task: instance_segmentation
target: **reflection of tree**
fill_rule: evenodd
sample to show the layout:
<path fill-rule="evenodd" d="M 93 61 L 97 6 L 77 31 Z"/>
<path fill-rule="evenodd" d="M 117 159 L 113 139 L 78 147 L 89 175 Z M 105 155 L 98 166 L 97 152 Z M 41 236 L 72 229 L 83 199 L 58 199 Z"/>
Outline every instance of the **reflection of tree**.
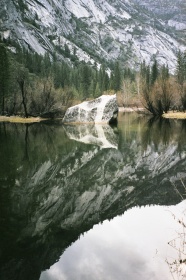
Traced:
<path fill-rule="evenodd" d="M 181 123 L 181 127 L 179 137 L 178 143 L 178 147 L 181 151 L 182 145 L 181 147 L 181 143 L 185 143 L 186 135 L 186 120 L 182 120 Z"/>
<path fill-rule="evenodd" d="M 177 145 L 179 150 L 182 151 L 184 146 L 185 146 L 186 128 L 186 121 L 184 120 L 172 120 L 161 118 L 151 118 L 145 123 L 144 124 L 144 129 L 142 129 L 142 141 L 143 149 L 146 150 L 148 145 L 152 145 L 152 143 L 157 151 L 159 145 L 162 144 L 168 146 L 171 142 L 175 142 Z"/>
<path fill-rule="evenodd" d="M 168 119 L 156 118 L 150 118 L 146 124 L 146 129 L 142 135 L 142 142 L 145 150 L 149 144 L 154 143 L 154 145 L 157 149 L 160 143 L 161 143 L 164 145 L 168 145 L 171 140 L 172 136 L 173 136 L 171 132 L 172 132 L 172 126 L 169 120 Z"/>
<path fill-rule="evenodd" d="M 168 242 L 169 246 L 170 246 L 175 250 L 177 251 L 177 258 L 172 260 L 170 257 L 166 259 L 166 261 L 169 267 L 169 269 L 173 279 L 176 280 L 176 279 L 181 280 L 186 279 L 186 225 L 185 221 L 186 215 L 186 208 L 182 213 L 182 217 L 178 218 L 177 216 L 172 213 L 174 219 L 177 219 L 178 223 L 180 224 L 181 228 L 180 232 L 178 232 L 176 237 Z"/>
<path fill-rule="evenodd" d="M 29 124 L 25 124 L 25 149 L 24 156 L 24 160 L 28 160 L 29 162 L 28 144 L 28 136 L 29 132 L 28 127 L 29 129 Z"/>

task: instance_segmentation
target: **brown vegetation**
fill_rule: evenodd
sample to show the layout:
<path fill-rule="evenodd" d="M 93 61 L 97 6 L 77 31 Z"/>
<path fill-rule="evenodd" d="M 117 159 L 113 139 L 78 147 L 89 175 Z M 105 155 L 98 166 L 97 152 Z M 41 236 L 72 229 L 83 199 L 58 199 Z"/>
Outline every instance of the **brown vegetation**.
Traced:
<path fill-rule="evenodd" d="M 40 122 L 46 119 L 44 119 L 38 117 L 34 117 L 36 118 L 32 117 L 27 118 L 16 116 L 12 116 L 8 117 L 4 116 L 0 116 L 0 122 L 5 122 L 20 123 L 31 123 Z"/>

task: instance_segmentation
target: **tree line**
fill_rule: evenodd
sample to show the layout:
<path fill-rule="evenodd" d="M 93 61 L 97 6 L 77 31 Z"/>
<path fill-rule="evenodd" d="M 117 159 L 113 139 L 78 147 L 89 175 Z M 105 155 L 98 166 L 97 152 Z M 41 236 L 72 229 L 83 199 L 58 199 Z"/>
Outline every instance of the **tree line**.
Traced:
<path fill-rule="evenodd" d="M 5 45 L 1 42 L 0 47 L 0 115 L 8 114 L 6 115 L 24 114 L 26 118 L 30 115 L 36 116 L 45 114 L 47 112 L 62 112 L 69 106 L 75 102 L 79 102 L 91 98 L 95 98 L 99 96 L 104 92 L 109 91 L 119 91 L 121 84 L 121 72 L 119 62 L 116 62 L 110 74 L 104 65 L 90 65 L 84 62 L 80 62 L 73 65 L 58 60 L 55 55 L 52 56 L 46 53 L 44 56 L 24 50 L 19 49 L 14 53 L 10 52 Z"/>
<path fill-rule="evenodd" d="M 96 64 L 92 65 L 84 62 L 76 61 L 76 63 L 67 63 L 63 61 L 59 61 L 56 55 L 46 54 L 44 56 L 17 48 L 15 53 L 9 50 L 5 44 L 1 41 L 0 46 L 0 115 L 15 115 L 20 114 L 26 117 L 31 116 L 62 115 L 68 107 L 84 100 L 95 98 L 104 93 L 117 93 L 118 102 L 119 106 L 143 106 L 154 115 L 161 115 L 171 109 L 181 110 L 186 111 L 186 54 L 179 51 L 177 57 L 177 66 L 175 75 L 170 75 L 168 65 L 159 66 L 155 57 L 150 65 L 142 62 L 140 68 L 137 72 L 127 67 L 121 67 L 118 60 L 111 66 L 111 70 L 107 69 L 104 64 L 100 65 Z M 63 51 L 69 53 L 67 46 Z"/>
<path fill-rule="evenodd" d="M 120 92 L 118 93 L 119 99 L 119 105 L 126 107 L 136 106 L 140 106 L 144 107 L 147 111 L 155 116 L 160 116 L 165 113 L 171 110 L 186 111 L 186 53 L 179 51 L 177 55 L 177 63 L 174 75 L 170 73 L 168 65 L 160 65 L 155 57 L 151 59 L 153 60 L 149 65 L 144 61 L 141 63 L 139 71 L 134 72 L 128 77 L 124 75 L 122 82 L 122 86 Z"/>
<path fill-rule="evenodd" d="M 179 51 L 177 55 L 177 64 L 174 76 L 169 73 L 169 69 L 167 65 L 164 65 L 160 67 L 155 58 L 151 67 L 143 62 L 140 69 L 141 85 L 141 89 L 143 102 L 144 106 L 148 111 L 154 115 L 160 116 L 164 113 L 168 112 L 169 110 L 186 111 L 186 53 Z"/>

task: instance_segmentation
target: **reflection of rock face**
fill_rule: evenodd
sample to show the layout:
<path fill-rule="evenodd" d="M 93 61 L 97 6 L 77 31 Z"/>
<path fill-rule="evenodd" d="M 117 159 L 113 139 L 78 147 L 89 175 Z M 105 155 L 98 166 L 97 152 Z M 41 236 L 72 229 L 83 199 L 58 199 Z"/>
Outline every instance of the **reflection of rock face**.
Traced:
<path fill-rule="evenodd" d="M 38 280 L 40 271 L 47 268 L 53 264 L 67 246 L 77 239 L 80 234 L 88 230 L 95 224 L 123 213 L 129 208 L 137 205 L 158 204 L 170 205 L 179 202 L 181 198 L 178 192 L 183 195 L 183 185 L 179 182 L 180 178 L 184 181 L 186 177 L 185 172 L 185 136 L 182 129 L 184 148 L 178 147 L 178 139 L 168 139 L 164 137 L 165 145 L 157 133 L 161 129 L 153 127 L 154 134 L 144 146 L 144 131 L 140 131 L 142 125 L 135 124 L 135 130 L 131 128 L 131 122 L 128 128 L 130 132 L 127 137 L 127 123 L 118 128 L 120 132 L 118 149 L 101 149 L 104 141 L 97 143 L 97 139 L 104 131 L 104 136 L 111 145 L 116 146 L 117 136 L 103 127 L 92 126 L 92 138 L 86 141 L 94 145 L 86 145 L 82 138 L 91 131 L 85 125 L 75 127 L 79 131 L 74 130 L 74 126 L 66 126 L 68 135 L 78 141 L 69 140 L 62 126 L 56 127 L 39 124 L 29 127 L 27 132 L 23 126 L 15 126 L 7 125 L 5 132 L 3 126 L 0 126 L 1 145 L 0 150 L 1 159 L 5 159 L 0 170 L 1 193 L 0 198 L 1 227 L 0 236 L 1 249 L 0 260 L 0 274 L 2 280 L 18 279 Z M 179 136 L 178 131 L 169 129 L 169 136 L 175 135 Z M 13 274 L 23 277 L 12 278 Z"/>
<path fill-rule="evenodd" d="M 103 123 L 108 123 L 113 116 L 113 115 L 117 110 L 118 108 L 116 99 L 116 95 L 102 95 L 102 96 L 96 99 L 91 101 L 87 101 L 75 106 L 69 108 L 66 113 L 63 119 L 64 123 L 74 122 L 78 122 L 82 123 L 86 122 Z"/>
<path fill-rule="evenodd" d="M 115 134 L 113 130 L 110 126 L 105 124 L 105 125 L 98 124 L 94 125 L 89 124 L 83 124 L 85 125 L 79 124 L 81 125 L 71 125 L 65 126 L 65 130 L 69 138 L 70 139 L 78 141 L 86 144 L 90 144 L 99 146 L 102 148 L 113 148 L 117 149 L 118 145 L 118 135 Z"/>

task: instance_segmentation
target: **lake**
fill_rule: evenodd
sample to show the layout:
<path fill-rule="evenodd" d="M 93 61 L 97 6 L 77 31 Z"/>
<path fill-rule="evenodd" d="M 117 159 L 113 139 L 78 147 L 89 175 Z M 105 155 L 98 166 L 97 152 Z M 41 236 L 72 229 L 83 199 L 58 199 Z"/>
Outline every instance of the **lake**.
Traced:
<path fill-rule="evenodd" d="M 107 125 L 62 125 L 61 121 L 55 122 L 28 124 L 20 124 L 0 123 L 0 270 L 1 280 L 99 280 L 105 279 L 110 280 L 157 280 L 186 279 L 186 121 L 176 120 L 154 120 L 140 114 L 132 113 L 119 113 L 118 127 L 111 127 Z"/>

